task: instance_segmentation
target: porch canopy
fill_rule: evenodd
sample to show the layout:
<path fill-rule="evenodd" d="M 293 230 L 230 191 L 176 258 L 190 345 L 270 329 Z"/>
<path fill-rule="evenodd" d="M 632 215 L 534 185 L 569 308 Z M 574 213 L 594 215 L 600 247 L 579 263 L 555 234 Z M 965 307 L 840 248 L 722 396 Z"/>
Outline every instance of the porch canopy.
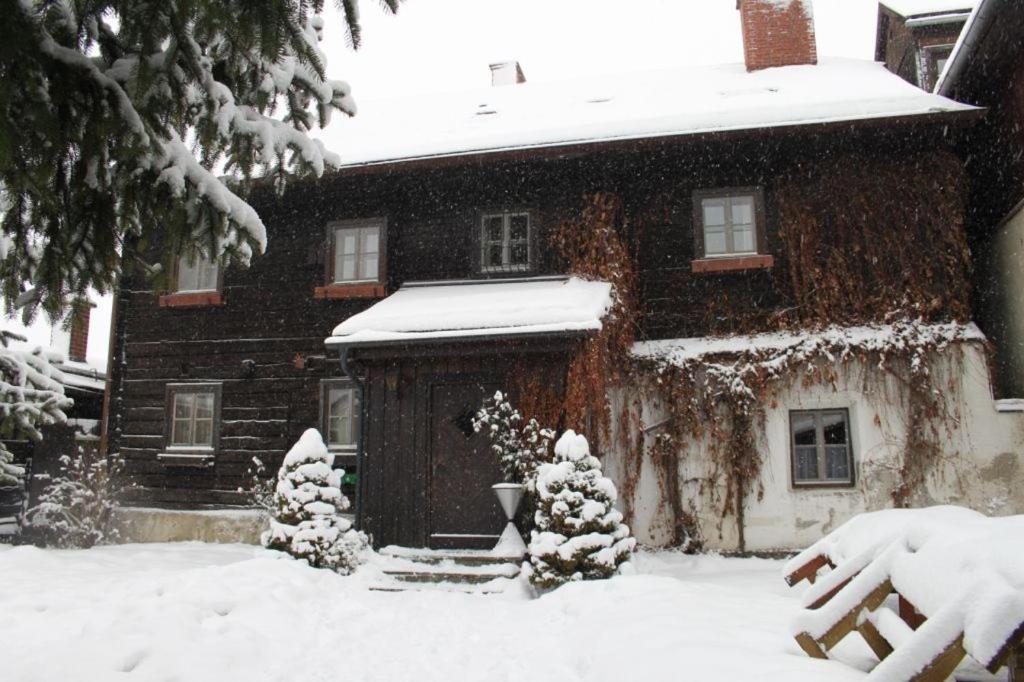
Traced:
<path fill-rule="evenodd" d="M 601 281 L 589 281 L 574 277 L 541 277 L 519 279 L 408 283 L 390 296 L 338 325 L 326 342 L 328 346 L 372 346 L 443 340 L 474 339 L 546 335 L 598 331 L 602 325 L 601 319 L 611 306 L 611 285 Z"/>

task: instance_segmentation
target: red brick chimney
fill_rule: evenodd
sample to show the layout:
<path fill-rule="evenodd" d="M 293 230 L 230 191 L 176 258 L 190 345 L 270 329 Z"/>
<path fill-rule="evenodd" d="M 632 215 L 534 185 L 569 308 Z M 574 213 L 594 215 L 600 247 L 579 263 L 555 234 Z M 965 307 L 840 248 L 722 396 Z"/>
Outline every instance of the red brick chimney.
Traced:
<path fill-rule="evenodd" d="M 737 0 L 737 7 L 740 11 L 746 69 L 750 71 L 773 67 L 808 64 L 817 64 L 817 59 L 812 0 Z"/>
<path fill-rule="evenodd" d="M 74 306 L 70 332 L 69 353 L 69 359 L 73 361 L 86 362 L 90 318 L 92 305 L 87 301 Z"/>

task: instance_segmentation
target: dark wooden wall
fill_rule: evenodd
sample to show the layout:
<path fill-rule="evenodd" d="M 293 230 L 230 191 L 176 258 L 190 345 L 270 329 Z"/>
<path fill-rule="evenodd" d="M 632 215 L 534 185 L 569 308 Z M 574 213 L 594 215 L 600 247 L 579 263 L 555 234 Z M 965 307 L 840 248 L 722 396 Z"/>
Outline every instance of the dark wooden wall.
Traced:
<path fill-rule="evenodd" d="M 325 227 L 330 220 L 382 216 L 388 218 L 387 289 L 391 293 L 405 281 L 478 277 L 476 239 L 480 211 L 508 208 L 533 210 L 539 256 L 535 274 L 561 272 L 564 266 L 547 241 L 562 220 L 580 209 L 584 192 L 607 189 L 624 197 L 641 283 L 641 337 L 664 338 L 729 331 L 728 324 L 707 317 L 709 299 L 739 307 L 772 310 L 788 304 L 778 294 L 772 269 L 732 274 L 695 274 L 690 270 L 694 252 L 691 191 L 703 188 L 758 185 L 766 187 L 769 250 L 777 251 L 777 212 L 772 190 L 776 178 L 793 168 L 854 149 L 889 156 L 896 165 L 907 149 L 941 146 L 941 128 L 903 126 L 893 130 L 808 129 L 798 134 L 768 131 L 724 139 L 715 137 L 680 143 L 618 145 L 600 153 L 569 151 L 488 161 L 468 159 L 452 165 L 391 170 L 346 171 L 315 182 L 296 182 L 282 198 L 262 189 L 252 198 L 268 229 L 269 249 L 246 270 L 234 267 L 224 273 L 223 306 L 162 309 L 149 281 L 138 272 L 127 276 L 118 295 L 108 448 L 126 458 L 126 473 L 137 486 L 125 494 L 128 503 L 182 507 L 244 503 L 237 487 L 244 485 L 254 455 L 273 469 L 305 428 L 319 425 L 319 381 L 339 374 L 338 360 L 325 355 L 323 342 L 336 324 L 373 303 L 370 299 L 316 300 L 313 289 L 324 282 Z M 164 446 L 165 385 L 182 381 L 223 381 L 220 448 L 212 468 L 176 469 L 156 461 Z M 244 360 L 255 362 L 255 373 L 247 376 Z M 298 369 L 294 357 L 305 359 Z"/>

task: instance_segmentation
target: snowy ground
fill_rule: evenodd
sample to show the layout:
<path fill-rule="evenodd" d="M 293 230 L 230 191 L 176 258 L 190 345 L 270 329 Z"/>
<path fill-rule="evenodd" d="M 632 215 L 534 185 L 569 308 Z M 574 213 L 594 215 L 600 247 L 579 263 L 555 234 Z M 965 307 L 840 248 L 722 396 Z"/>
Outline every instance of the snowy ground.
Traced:
<path fill-rule="evenodd" d="M 798 608 L 797 597 L 780 579 L 781 561 L 686 556 L 673 553 L 642 554 L 636 559 L 637 574 L 594 583 L 569 585 L 534 601 L 516 588 L 503 595 L 486 596 L 433 592 L 368 592 L 372 569 L 347 579 L 250 546 L 184 543 L 114 546 L 84 551 L 60 551 L 0 546 L 0 678 L 13 682 L 65 680 L 216 680 L 220 682 L 274 680 L 416 681 L 517 680 L 570 682 L 576 680 L 853 680 L 864 675 L 840 663 L 807 659 L 788 636 L 788 622 Z M 857 660 L 865 652 L 854 642 L 848 655 Z"/>

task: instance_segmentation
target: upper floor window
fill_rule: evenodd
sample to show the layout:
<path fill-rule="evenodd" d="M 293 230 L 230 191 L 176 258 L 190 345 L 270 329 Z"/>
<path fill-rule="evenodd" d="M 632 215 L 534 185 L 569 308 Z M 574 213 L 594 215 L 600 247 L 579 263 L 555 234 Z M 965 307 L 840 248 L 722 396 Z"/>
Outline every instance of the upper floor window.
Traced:
<path fill-rule="evenodd" d="M 177 266 L 176 289 L 177 293 L 204 292 L 210 292 L 217 291 L 219 282 L 219 266 L 217 262 L 198 255 L 184 255 L 179 258 Z"/>
<path fill-rule="evenodd" d="M 171 384 L 167 390 L 168 423 L 167 444 L 168 449 L 183 450 L 215 450 L 217 444 L 220 404 L 220 384 Z"/>
<path fill-rule="evenodd" d="M 529 270 L 531 265 L 530 227 L 530 217 L 528 212 L 505 212 L 483 215 L 481 221 L 481 270 L 486 273 L 507 271 L 516 272 Z"/>
<path fill-rule="evenodd" d="M 333 258 L 331 281 L 336 284 L 367 282 L 378 282 L 381 278 L 382 244 L 384 235 L 383 223 L 375 221 L 334 223 L 331 227 Z"/>
<path fill-rule="evenodd" d="M 827 410 L 794 411 L 790 413 L 793 482 L 795 486 L 818 485 L 851 485 L 853 481 L 853 462 L 848 411 L 844 409 Z"/>
<path fill-rule="evenodd" d="M 928 91 L 932 91 L 945 68 L 946 63 L 951 55 L 954 45 L 950 44 L 923 47 L 921 54 L 921 88 Z"/>
<path fill-rule="evenodd" d="M 329 449 L 335 451 L 356 452 L 359 432 L 359 403 L 357 389 L 350 381 L 331 381 L 323 383 L 321 402 L 323 429 Z"/>
<path fill-rule="evenodd" d="M 763 218 L 761 195 L 758 189 L 737 189 L 731 190 L 697 191 L 694 196 L 695 216 L 695 232 L 698 243 L 698 258 L 716 258 L 755 255 L 759 253 Z"/>

